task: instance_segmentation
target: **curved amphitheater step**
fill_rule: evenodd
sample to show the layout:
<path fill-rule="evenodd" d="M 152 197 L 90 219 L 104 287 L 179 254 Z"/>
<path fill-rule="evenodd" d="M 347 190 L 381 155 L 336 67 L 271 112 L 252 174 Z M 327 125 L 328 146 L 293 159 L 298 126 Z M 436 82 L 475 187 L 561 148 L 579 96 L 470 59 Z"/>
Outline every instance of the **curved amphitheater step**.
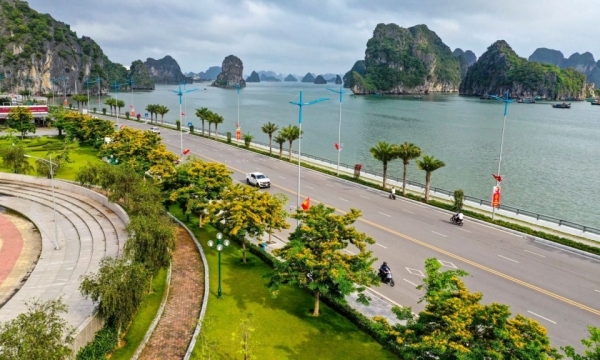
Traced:
<path fill-rule="evenodd" d="M 55 189 L 58 232 L 60 250 L 54 250 L 54 221 L 52 189 L 41 185 L 4 180 L 0 180 L 0 205 L 17 211 L 28 217 L 39 228 L 42 239 L 42 250 L 39 260 L 28 279 L 15 295 L 0 309 L 0 322 L 11 319 L 26 310 L 25 302 L 37 297 L 43 300 L 54 299 L 62 296 L 70 311 L 65 317 L 76 329 L 93 313 L 93 303 L 89 300 L 84 299 L 78 289 L 81 275 L 98 270 L 100 260 L 105 256 L 118 256 L 127 236 L 124 222 L 112 211 L 103 205 L 87 197 L 64 190 Z"/>

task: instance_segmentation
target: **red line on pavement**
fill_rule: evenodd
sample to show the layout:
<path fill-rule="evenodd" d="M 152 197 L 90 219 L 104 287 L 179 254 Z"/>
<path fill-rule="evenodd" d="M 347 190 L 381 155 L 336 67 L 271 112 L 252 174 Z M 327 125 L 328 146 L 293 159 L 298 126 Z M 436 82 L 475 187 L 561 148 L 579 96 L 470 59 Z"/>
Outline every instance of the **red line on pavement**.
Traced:
<path fill-rule="evenodd" d="M 23 249 L 23 239 L 21 234 L 15 225 L 7 218 L 1 215 L 0 216 L 0 235 L 2 238 L 2 246 L 0 249 L 0 284 L 1 286 L 13 269 Z"/>

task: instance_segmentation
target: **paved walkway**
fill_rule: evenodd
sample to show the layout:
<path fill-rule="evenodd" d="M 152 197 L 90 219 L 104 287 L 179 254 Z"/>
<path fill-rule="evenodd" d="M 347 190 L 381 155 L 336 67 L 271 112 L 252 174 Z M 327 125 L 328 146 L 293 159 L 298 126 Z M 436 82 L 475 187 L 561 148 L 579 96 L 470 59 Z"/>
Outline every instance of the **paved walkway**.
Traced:
<path fill-rule="evenodd" d="M 199 252 L 194 242 L 185 229 L 177 226 L 177 248 L 173 255 L 171 287 L 167 304 L 162 317 L 158 325 L 141 355 L 140 359 L 182 359 L 184 356 L 192 338 L 201 308 L 204 291 L 204 271 Z"/>

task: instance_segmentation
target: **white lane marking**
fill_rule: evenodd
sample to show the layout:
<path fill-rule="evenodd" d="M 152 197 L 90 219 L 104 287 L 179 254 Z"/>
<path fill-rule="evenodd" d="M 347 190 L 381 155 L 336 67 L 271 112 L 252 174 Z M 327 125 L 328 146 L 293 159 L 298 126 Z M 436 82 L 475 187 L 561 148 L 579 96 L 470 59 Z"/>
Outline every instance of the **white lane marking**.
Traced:
<path fill-rule="evenodd" d="M 410 274 L 419 276 L 424 277 L 425 277 L 425 275 L 421 270 L 405 267 L 405 268 Z"/>
<path fill-rule="evenodd" d="M 341 200 L 346 202 L 350 202 L 347 200 L 342 198 L 338 198 Z"/>
<path fill-rule="evenodd" d="M 239 183 L 244 183 L 242 181 L 236 180 L 235 181 Z"/>
<path fill-rule="evenodd" d="M 593 290 L 596 292 L 600 293 L 600 290 Z"/>
<path fill-rule="evenodd" d="M 387 249 L 387 247 L 382 245 L 378 243 L 375 243 L 375 245 L 377 245 L 383 248 Z"/>
<path fill-rule="evenodd" d="M 443 237 L 448 237 L 445 235 L 434 231 L 430 231 L 433 233 Z"/>
<path fill-rule="evenodd" d="M 416 287 L 419 285 L 415 284 L 412 282 L 406 279 L 403 279 L 403 280 L 412 285 Z"/>
<path fill-rule="evenodd" d="M 353 255 L 354 255 L 354 253 L 346 249 L 345 250 L 345 251 Z"/>
<path fill-rule="evenodd" d="M 449 267 L 457 269 L 457 268 L 452 262 L 439 260 L 437 261 L 443 266 Z"/>
<path fill-rule="evenodd" d="M 278 176 L 280 177 L 279 178 L 284 179 L 286 178 L 282 176 Z"/>
<path fill-rule="evenodd" d="M 305 187 L 310 189 L 314 189 L 315 188 L 305 185 Z"/>
<path fill-rule="evenodd" d="M 459 230 L 469 233 L 470 233 L 472 232 L 461 228 L 456 228 Z"/>
<path fill-rule="evenodd" d="M 390 215 L 380 212 L 379 213 L 381 214 L 388 217 L 392 217 Z"/>
<path fill-rule="evenodd" d="M 407 210 L 403 210 L 403 211 L 409 213 L 414 214 L 416 213 Z"/>
<path fill-rule="evenodd" d="M 359 196 L 366 199 L 370 199 L 371 198 L 361 195 Z"/>
<path fill-rule="evenodd" d="M 527 250 L 523 250 L 526 252 L 536 255 L 540 257 L 545 258 L 546 256 Z"/>
<path fill-rule="evenodd" d="M 551 320 L 540 315 L 528 310 L 528 312 L 543 319 L 548 321 L 554 324 L 558 324 L 555 321 Z"/>
<path fill-rule="evenodd" d="M 518 263 L 519 263 L 518 261 L 511 259 L 507 257 L 501 256 L 503 255 L 499 255 L 497 256 L 513 262 Z"/>

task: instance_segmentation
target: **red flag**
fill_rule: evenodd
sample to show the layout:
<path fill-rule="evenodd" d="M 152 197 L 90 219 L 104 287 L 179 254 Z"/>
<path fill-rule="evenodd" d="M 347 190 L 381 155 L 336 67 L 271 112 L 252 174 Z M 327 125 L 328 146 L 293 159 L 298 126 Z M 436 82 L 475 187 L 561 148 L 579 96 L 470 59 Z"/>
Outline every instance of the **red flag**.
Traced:
<path fill-rule="evenodd" d="M 185 113 L 182 112 L 181 115 L 184 116 L 185 116 Z"/>
<path fill-rule="evenodd" d="M 236 128 L 238 128 L 239 127 L 237 121 L 235 124 Z"/>
<path fill-rule="evenodd" d="M 305 211 L 309 209 L 310 205 L 310 198 L 307 198 L 301 205 L 302 209 L 305 210 Z"/>
<path fill-rule="evenodd" d="M 503 181 L 502 180 L 502 179 L 501 175 L 497 175 L 493 174 L 491 175 L 499 182 Z"/>
<path fill-rule="evenodd" d="M 337 150 L 339 150 L 339 145 L 336 141 L 334 144 L 334 145 Z"/>
<path fill-rule="evenodd" d="M 133 105 L 129 105 L 130 108 L 133 108 Z"/>
<path fill-rule="evenodd" d="M 190 149 L 186 149 L 183 151 L 183 155 L 187 155 L 190 151 Z"/>

